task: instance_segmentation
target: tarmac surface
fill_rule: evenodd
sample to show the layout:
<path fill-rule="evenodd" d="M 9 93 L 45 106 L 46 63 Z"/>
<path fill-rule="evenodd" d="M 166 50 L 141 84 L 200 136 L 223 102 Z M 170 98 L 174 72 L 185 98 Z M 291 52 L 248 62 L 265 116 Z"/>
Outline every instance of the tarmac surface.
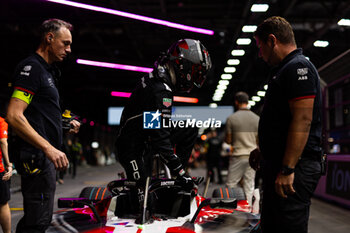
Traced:
<path fill-rule="evenodd" d="M 86 167 L 80 166 L 77 170 L 77 175 L 75 179 L 72 179 L 70 175 L 66 173 L 64 180 L 64 184 L 57 184 L 55 200 L 54 211 L 58 210 L 57 205 L 57 199 L 61 197 L 78 197 L 78 196 L 83 188 L 89 186 L 106 186 L 110 180 L 119 179 L 118 174 L 123 170 L 119 163 L 102 167 L 94 166 L 96 167 Z M 315 198 L 313 198 L 312 201 L 309 225 L 309 233 L 338 233 L 350 232 L 350 210 L 339 207 Z M 12 218 L 12 229 L 15 233 L 16 226 L 23 214 L 22 196 L 20 190 L 20 178 L 18 175 L 14 175 L 11 182 L 11 191 L 12 191 L 10 203 Z M 191 176 L 205 176 L 206 173 L 205 168 L 199 168 L 191 170 Z M 213 189 L 220 187 L 224 187 L 224 185 L 219 185 L 215 183 L 211 183 L 208 190 L 207 196 L 211 196 Z M 202 195 L 204 191 L 204 184 L 199 185 L 199 191 Z"/>

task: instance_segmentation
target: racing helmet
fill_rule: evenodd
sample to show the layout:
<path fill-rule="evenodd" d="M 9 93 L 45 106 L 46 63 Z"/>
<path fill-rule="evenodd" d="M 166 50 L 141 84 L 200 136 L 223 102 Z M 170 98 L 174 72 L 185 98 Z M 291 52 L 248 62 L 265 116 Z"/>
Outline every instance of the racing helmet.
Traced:
<path fill-rule="evenodd" d="M 168 50 L 167 54 L 168 60 L 173 67 L 175 72 L 176 80 L 176 89 L 179 91 L 189 92 L 194 86 L 200 88 L 203 84 L 206 78 L 206 74 L 210 69 L 212 65 L 210 57 L 207 49 L 203 46 L 199 40 L 187 39 L 181 39 L 172 45 Z"/>

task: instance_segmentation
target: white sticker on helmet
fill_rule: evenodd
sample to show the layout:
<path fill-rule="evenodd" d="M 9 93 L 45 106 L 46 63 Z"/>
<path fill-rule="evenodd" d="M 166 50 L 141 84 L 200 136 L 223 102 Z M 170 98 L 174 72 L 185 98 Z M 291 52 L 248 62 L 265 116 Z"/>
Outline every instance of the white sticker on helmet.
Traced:
<path fill-rule="evenodd" d="M 198 40 L 194 40 L 195 43 L 197 48 L 197 51 L 199 51 L 199 60 L 202 61 L 203 61 L 203 58 L 200 46 L 200 42 Z"/>

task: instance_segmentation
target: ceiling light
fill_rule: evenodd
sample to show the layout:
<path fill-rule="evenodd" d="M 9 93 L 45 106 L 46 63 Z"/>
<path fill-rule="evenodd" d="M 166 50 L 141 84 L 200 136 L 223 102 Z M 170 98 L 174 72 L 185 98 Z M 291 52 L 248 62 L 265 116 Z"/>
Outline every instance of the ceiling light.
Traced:
<path fill-rule="evenodd" d="M 255 25 L 245 25 L 244 27 L 243 25 L 242 32 L 247 32 L 245 33 L 250 32 L 255 32 L 257 28 L 257 26 Z"/>
<path fill-rule="evenodd" d="M 221 95 L 225 94 L 225 90 L 216 90 L 214 94 L 212 95 Z"/>
<path fill-rule="evenodd" d="M 339 20 L 337 24 L 340 26 L 350 26 L 350 19 L 341 19 L 340 22 Z"/>
<path fill-rule="evenodd" d="M 219 85 L 221 84 L 217 85 L 217 89 L 222 90 L 226 90 L 227 88 L 227 86 L 225 85 Z"/>
<path fill-rule="evenodd" d="M 258 91 L 257 94 L 259 96 L 264 97 L 266 93 L 265 91 Z"/>
<path fill-rule="evenodd" d="M 249 38 L 238 38 L 236 42 L 238 46 L 239 45 L 249 45 L 251 43 L 251 39 Z"/>
<path fill-rule="evenodd" d="M 253 96 L 252 99 L 253 101 L 258 102 L 262 99 L 258 96 Z"/>
<path fill-rule="evenodd" d="M 268 89 L 268 85 L 264 85 L 264 90 L 267 90 Z"/>
<path fill-rule="evenodd" d="M 253 4 L 251 8 L 251 12 L 266 12 L 268 10 L 269 6 L 268 4 Z"/>
<path fill-rule="evenodd" d="M 222 98 L 223 94 L 215 94 L 214 93 L 213 98 Z"/>
<path fill-rule="evenodd" d="M 221 85 L 227 85 L 225 86 L 229 85 L 229 81 L 227 80 L 220 80 L 219 83 Z"/>
<path fill-rule="evenodd" d="M 222 98 L 214 97 L 211 99 L 214 101 L 221 101 Z"/>
<path fill-rule="evenodd" d="M 239 65 L 240 64 L 240 60 L 238 59 L 229 59 L 227 62 L 228 65 Z"/>
<path fill-rule="evenodd" d="M 216 89 L 215 93 L 213 94 L 224 94 L 225 92 L 225 90 Z"/>
<path fill-rule="evenodd" d="M 254 106 L 256 104 L 255 101 L 248 101 L 248 103 L 250 106 Z"/>
<path fill-rule="evenodd" d="M 216 99 L 222 99 L 222 95 L 213 95 L 213 97 L 211 98 Z"/>
<path fill-rule="evenodd" d="M 240 50 L 232 50 L 231 55 L 234 56 L 243 56 L 245 53 L 245 51 L 243 50 L 238 49 Z"/>
<path fill-rule="evenodd" d="M 66 0 L 48 0 L 46 1 L 62 4 L 84 9 L 111 14 L 128 18 L 130 18 L 155 24 L 157 24 L 169 27 L 176 28 L 181 30 L 190 31 L 197 33 L 205 34 L 210 35 L 214 35 L 214 31 L 185 25 L 171 22 L 154 18 L 144 16 L 126 12 L 116 10 L 97 6 L 70 1 Z"/>
<path fill-rule="evenodd" d="M 153 68 L 141 67 L 129 65 L 125 65 L 121 64 L 111 63 L 95 61 L 88 60 L 82 59 L 78 59 L 75 61 L 79 64 L 94 66 L 101 67 L 126 70 L 132 71 L 149 73 L 150 72 L 154 69 Z"/>
<path fill-rule="evenodd" d="M 232 75 L 230 74 L 222 74 L 221 77 L 221 79 L 227 80 L 231 80 L 232 79 Z"/>
<path fill-rule="evenodd" d="M 234 67 L 225 67 L 224 70 L 225 73 L 234 73 L 236 70 L 236 68 Z"/>
<path fill-rule="evenodd" d="M 218 105 L 215 103 L 210 103 L 209 106 L 211 108 L 217 108 Z"/>
<path fill-rule="evenodd" d="M 330 44 L 329 43 L 328 41 L 324 41 L 318 40 L 316 41 L 315 41 L 313 45 L 316 47 L 326 47 Z"/>

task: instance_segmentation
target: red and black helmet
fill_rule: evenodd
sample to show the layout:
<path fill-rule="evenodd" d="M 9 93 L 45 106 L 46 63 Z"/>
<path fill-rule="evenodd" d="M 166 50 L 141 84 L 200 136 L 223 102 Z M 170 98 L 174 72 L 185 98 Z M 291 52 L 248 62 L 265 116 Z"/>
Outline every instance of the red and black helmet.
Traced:
<path fill-rule="evenodd" d="M 172 45 L 167 52 L 167 56 L 172 65 L 173 65 L 176 77 L 176 87 L 178 91 L 183 91 L 188 92 L 195 86 L 200 88 L 205 81 L 207 72 L 209 71 L 212 65 L 210 57 L 207 49 L 203 46 L 199 40 L 187 39 L 181 39 Z"/>

